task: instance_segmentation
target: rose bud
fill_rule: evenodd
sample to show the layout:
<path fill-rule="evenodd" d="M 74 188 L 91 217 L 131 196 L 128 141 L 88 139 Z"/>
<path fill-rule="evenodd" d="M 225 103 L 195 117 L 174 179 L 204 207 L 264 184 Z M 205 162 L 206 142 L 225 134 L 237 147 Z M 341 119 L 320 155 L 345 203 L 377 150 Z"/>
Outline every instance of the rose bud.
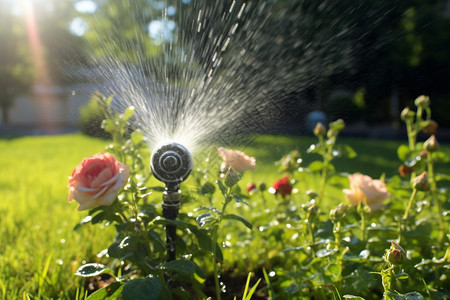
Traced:
<path fill-rule="evenodd" d="M 435 134 L 439 126 L 437 122 L 433 120 L 429 120 L 424 124 L 423 129 L 424 133 L 429 134 Z"/>
<path fill-rule="evenodd" d="M 436 152 L 438 149 L 439 151 L 439 144 L 436 139 L 435 135 L 431 135 L 429 139 L 427 139 L 424 143 L 424 149 L 430 152 Z"/>
<path fill-rule="evenodd" d="M 317 205 L 314 203 L 312 203 L 308 208 L 307 210 L 309 215 L 309 216 L 313 216 L 317 215 L 318 209 Z"/>
<path fill-rule="evenodd" d="M 307 190 L 306 193 L 310 200 L 316 199 L 318 197 L 318 193 L 313 190 Z"/>
<path fill-rule="evenodd" d="M 231 188 L 232 187 L 236 184 L 238 183 L 241 178 L 241 175 L 233 170 L 234 169 L 230 167 L 227 172 L 225 176 L 225 184 L 226 186 Z"/>
<path fill-rule="evenodd" d="M 417 161 L 427 159 L 428 153 L 428 151 L 426 150 L 421 151 L 416 157 L 416 160 L 419 160 Z"/>
<path fill-rule="evenodd" d="M 391 246 L 389 250 L 386 255 L 386 258 L 388 262 L 394 265 L 398 265 L 403 263 L 406 259 L 406 253 L 405 251 L 400 245 L 393 241 L 391 241 Z"/>
<path fill-rule="evenodd" d="M 412 173 L 413 170 L 414 169 L 403 164 L 399 167 L 399 169 L 398 170 L 401 177 L 405 177 L 409 174 Z"/>
<path fill-rule="evenodd" d="M 412 120 L 416 114 L 407 107 L 403 109 L 401 113 L 401 118 L 403 121 Z"/>
<path fill-rule="evenodd" d="M 216 189 L 214 184 L 208 181 L 201 187 L 201 194 L 205 195 L 209 194 L 213 194 L 215 192 L 215 188 Z"/>
<path fill-rule="evenodd" d="M 430 186 L 428 182 L 427 173 L 428 172 L 423 172 L 422 174 L 418 176 L 413 179 L 413 188 L 417 190 L 418 191 L 428 191 L 430 190 Z"/>
<path fill-rule="evenodd" d="M 267 190 L 267 186 L 265 182 L 260 182 L 259 185 L 259 190 L 263 192 Z"/>
<path fill-rule="evenodd" d="M 421 107 L 424 108 L 429 107 L 430 103 L 430 100 L 428 96 L 422 95 L 418 97 L 417 97 L 414 102 L 417 107 Z"/>
<path fill-rule="evenodd" d="M 345 203 L 340 203 L 338 206 L 330 211 L 330 219 L 334 222 L 340 221 L 345 215 L 348 207 Z"/>
<path fill-rule="evenodd" d="M 313 131 L 314 135 L 319 137 L 320 135 L 321 137 L 325 136 L 326 132 L 326 128 L 324 126 L 321 122 L 318 122 L 315 127 Z"/>
<path fill-rule="evenodd" d="M 257 192 L 257 188 L 255 184 L 253 183 L 248 183 L 247 186 L 247 190 L 248 194 L 252 195 L 253 194 Z"/>

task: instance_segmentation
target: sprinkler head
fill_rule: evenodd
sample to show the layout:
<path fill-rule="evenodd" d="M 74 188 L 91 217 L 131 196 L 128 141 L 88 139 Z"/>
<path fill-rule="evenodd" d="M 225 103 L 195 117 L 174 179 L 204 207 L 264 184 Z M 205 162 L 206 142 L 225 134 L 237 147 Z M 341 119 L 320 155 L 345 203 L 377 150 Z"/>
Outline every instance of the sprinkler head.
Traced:
<path fill-rule="evenodd" d="M 191 154 L 183 145 L 173 142 L 171 142 L 160 146 L 154 150 L 151 156 L 151 167 L 154 177 L 165 183 L 167 188 L 173 190 L 178 189 L 178 185 L 188 177 L 193 167 L 193 159 Z"/>

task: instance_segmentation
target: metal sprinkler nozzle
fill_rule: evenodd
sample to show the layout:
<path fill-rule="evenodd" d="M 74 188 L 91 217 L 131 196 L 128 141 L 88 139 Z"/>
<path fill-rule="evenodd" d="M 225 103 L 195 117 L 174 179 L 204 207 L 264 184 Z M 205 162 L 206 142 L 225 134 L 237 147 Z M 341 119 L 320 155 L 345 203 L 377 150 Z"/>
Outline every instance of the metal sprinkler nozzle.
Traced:
<path fill-rule="evenodd" d="M 154 177 L 166 184 L 166 190 L 163 194 L 163 202 L 162 206 L 163 210 L 163 217 L 170 220 L 174 220 L 177 218 L 179 210 L 181 206 L 181 192 L 179 188 L 180 183 L 186 179 L 192 170 L 193 166 L 193 159 L 191 154 L 183 145 L 173 142 L 159 146 L 151 155 L 151 167 Z M 176 225 L 172 224 L 166 224 L 166 244 L 168 255 L 168 260 L 170 261 L 175 259 L 176 250 Z"/>
<path fill-rule="evenodd" d="M 193 159 L 191 153 L 182 145 L 174 142 L 162 145 L 153 151 L 151 158 L 151 165 L 152 171 L 155 177 L 166 184 L 166 190 L 177 191 L 180 183 L 186 179 L 192 170 L 193 166 Z"/>

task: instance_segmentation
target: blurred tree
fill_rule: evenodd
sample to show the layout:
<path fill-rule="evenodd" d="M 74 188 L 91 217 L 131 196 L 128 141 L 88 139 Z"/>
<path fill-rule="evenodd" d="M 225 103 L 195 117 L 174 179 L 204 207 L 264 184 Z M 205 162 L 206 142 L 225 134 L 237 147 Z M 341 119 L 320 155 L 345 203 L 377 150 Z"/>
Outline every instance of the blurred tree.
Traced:
<path fill-rule="evenodd" d="M 96 10 L 95 14 L 85 14 L 81 16 L 88 25 L 88 29 L 83 37 L 88 41 L 91 58 L 96 59 L 106 59 L 112 57 L 120 61 L 135 64 L 139 62 L 144 65 L 151 62 L 151 58 L 160 52 L 160 45 L 150 38 L 149 33 L 149 24 L 154 18 L 153 9 L 150 3 L 153 1 L 139 0 L 131 1 L 115 0 L 93 0 L 96 4 Z"/>
<path fill-rule="evenodd" d="M 29 86 L 32 80 L 32 63 L 27 46 L 25 25 L 21 17 L 14 14 L 10 5 L 10 1 L 4 0 L 0 0 L 0 90 L 0 106 L 2 110 L 2 118 L 4 123 L 9 123 L 8 112 L 9 108 L 15 96 L 20 93 Z"/>
<path fill-rule="evenodd" d="M 42 80 L 40 73 L 45 72 L 46 82 L 50 77 L 53 84 L 62 84 L 67 83 L 70 77 L 67 69 L 74 63 L 79 64 L 83 55 L 83 44 L 79 37 L 73 35 L 68 31 L 69 24 L 75 13 L 73 5 L 70 1 L 47 1 L 40 3 L 36 1 L 27 1 L 19 2 L 8 0 L 0 0 L 0 103 L 2 110 L 4 124 L 9 122 L 8 111 L 13 100 L 18 94 L 26 92 L 36 80 Z M 40 53 L 36 53 L 37 46 Z"/>

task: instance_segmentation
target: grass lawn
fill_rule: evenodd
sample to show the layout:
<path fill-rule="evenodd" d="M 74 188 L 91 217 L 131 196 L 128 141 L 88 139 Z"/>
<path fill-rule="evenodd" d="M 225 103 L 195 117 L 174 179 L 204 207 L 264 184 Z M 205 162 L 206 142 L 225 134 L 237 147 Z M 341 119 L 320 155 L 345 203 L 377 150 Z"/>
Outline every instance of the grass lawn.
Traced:
<path fill-rule="evenodd" d="M 110 244 L 114 235 L 114 230 L 100 226 L 86 226 L 77 231 L 72 228 L 87 214 L 76 210 L 76 203 L 67 204 L 67 180 L 73 169 L 84 157 L 103 151 L 108 141 L 90 138 L 79 134 L 57 136 L 27 137 L 0 139 L 0 299 L 46 299 L 82 299 L 84 281 L 72 275 L 82 263 L 96 261 L 95 255 Z M 306 153 L 306 149 L 316 140 L 311 137 L 257 136 L 255 142 L 242 149 L 248 154 L 256 157 L 258 167 L 255 171 L 245 174 L 242 184 L 243 190 L 247 182 L 264 180 L 269 186 L 283 174 L 277 174 L 274 163 L 295 148 L 301 152 L 304 167 L 319 157 Z M 349 145 L 359 154 L 355 159 L 337 159 L 333 162 L 338 172 L 360 172 L 378 178 L 384 173 L 389 177 L 396 175 L 399 164 L 396 151 L 401 142 L 343 138 L 338 141 Z M 450 157 L 450 146 L 443 146 L 442 150 Z M 196 206 L 195 202 L 187 204 L 187 209 Z M 253 262 L 254 267 L 262 263 L 258 260 Z M 444 170 L 450 166 L 447 164 L 439 167 Z M 313 183 L 315 176 L 306 179 Z"/>

